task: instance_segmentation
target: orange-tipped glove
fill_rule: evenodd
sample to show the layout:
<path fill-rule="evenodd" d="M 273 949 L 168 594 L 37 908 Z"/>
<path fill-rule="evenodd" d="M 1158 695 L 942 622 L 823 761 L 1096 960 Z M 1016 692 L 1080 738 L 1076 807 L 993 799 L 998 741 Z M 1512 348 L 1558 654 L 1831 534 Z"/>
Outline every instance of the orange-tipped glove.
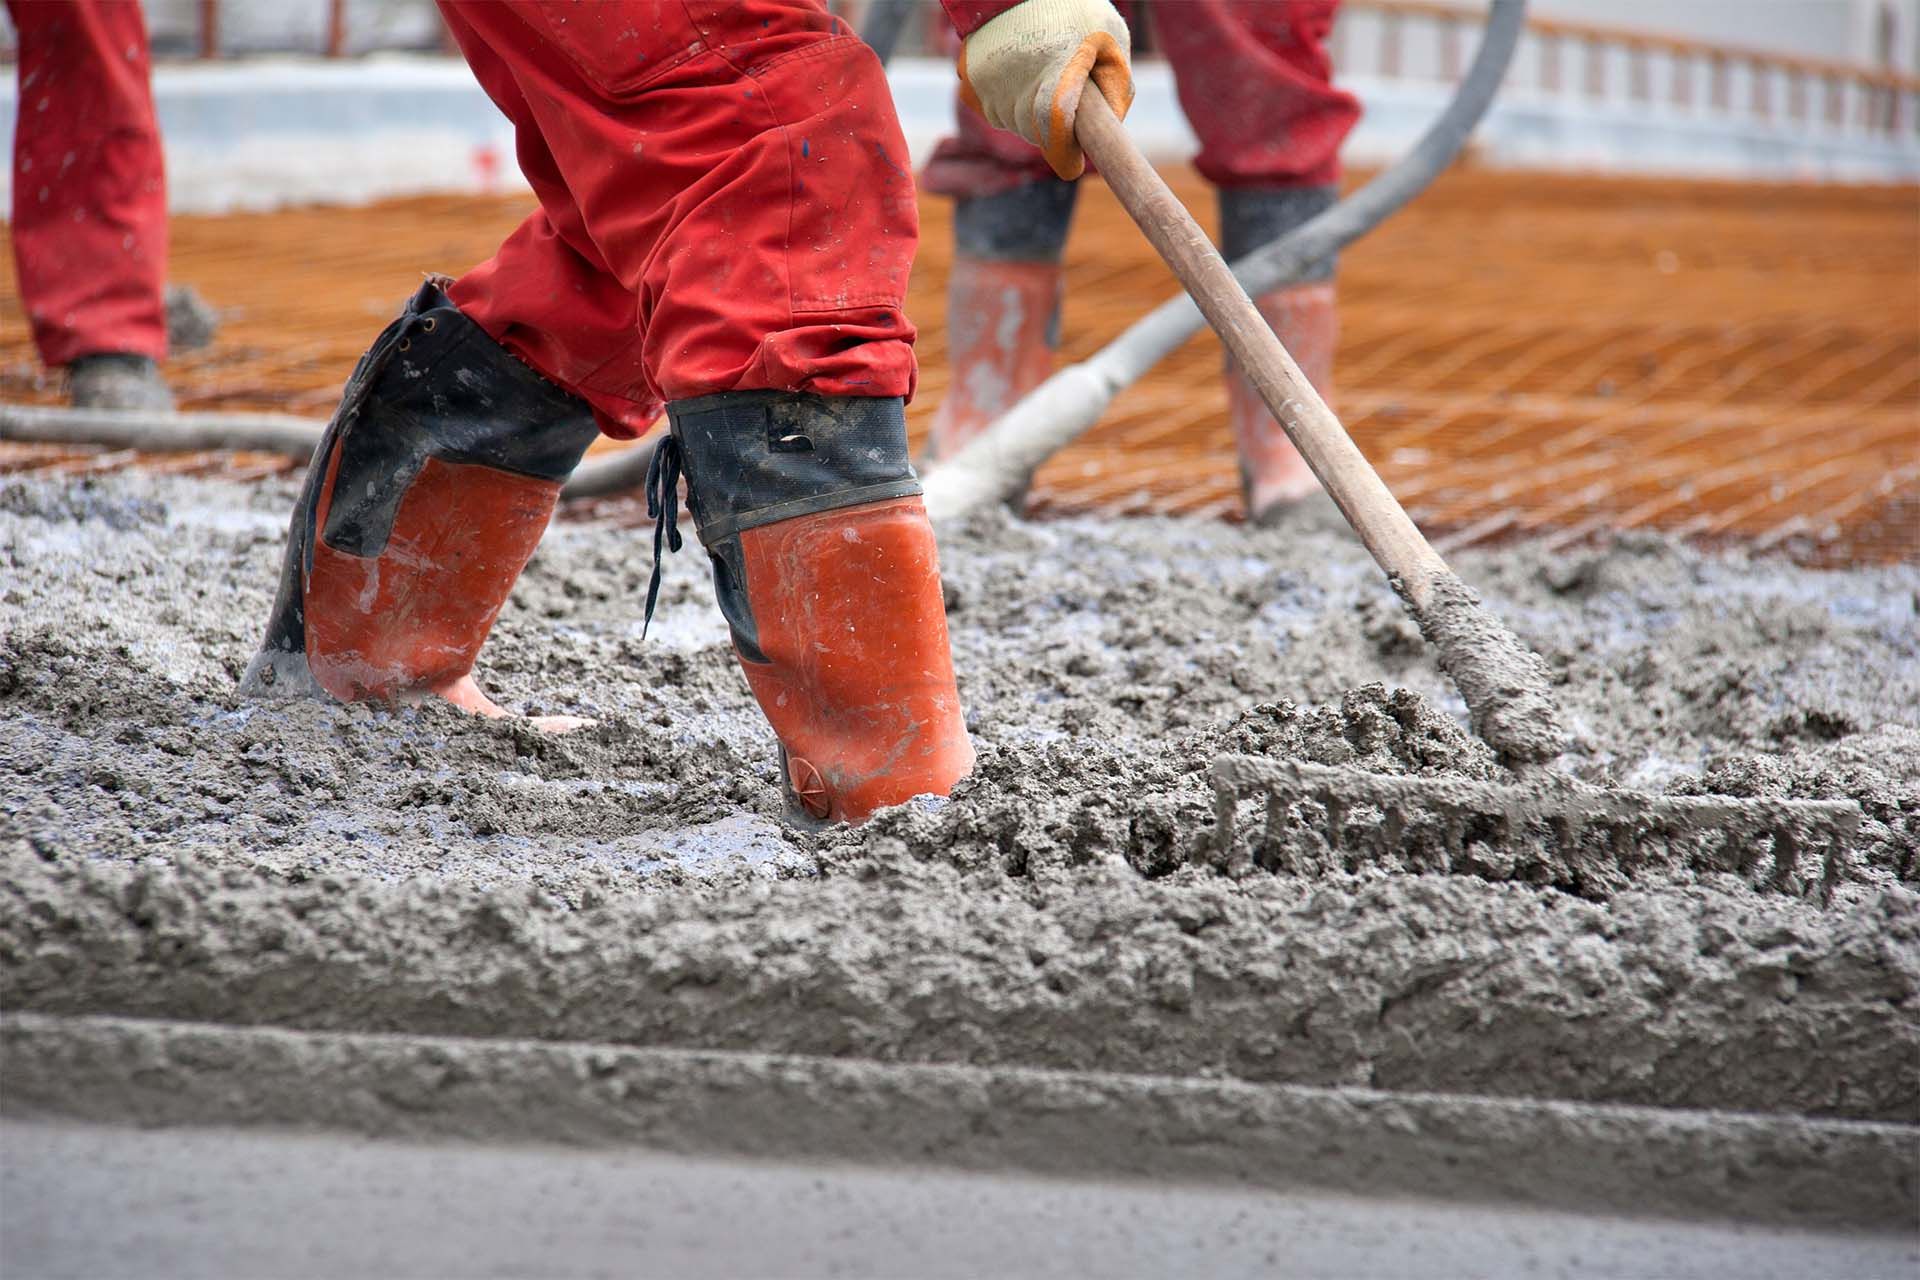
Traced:
<path fill-rule="evenodd" d="M 1124 117 L 1133 100 L 1128 27 L 1109 0 L 1024 0 L 977 28 L 963 43 L 959 64 L 963 98 L 994 126 L 1018 133 L 1041 148 L 1054 171 L 1063 179 L 1076 179 L 1085 169 L 1085 160 L 1074 134 L 1074 119 L 1082 91 L 1090 79 L 1119 116 Z"/>

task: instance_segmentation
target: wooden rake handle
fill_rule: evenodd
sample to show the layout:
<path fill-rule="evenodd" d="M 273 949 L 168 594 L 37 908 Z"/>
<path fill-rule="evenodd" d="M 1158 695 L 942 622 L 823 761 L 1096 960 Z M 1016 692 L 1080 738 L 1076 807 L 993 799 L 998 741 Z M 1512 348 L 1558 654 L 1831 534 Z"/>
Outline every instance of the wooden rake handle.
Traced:
<path fill-rule="evenodd" d="M 1408 607 L 1468 706 L 1474 729 L 1515 770 L 1531 768 L 1557 756 L 1565 747 L 1545 664 L 1484 609 L 1416 527 L 1288 353 L 1199 226 L 1140 153 L 1103 95 L 1083 91 L 1076 113 L 1075 136 L 1135 222 L 1171 268 Z"/>
<path fill-rule="evenodd" d="M 1445 562 L 1426 540 L 1293 360 L 1198 224 L 1137 148 L 1100 92 L 1087 90 L 1081 96 L 1076 115 L 1076 138 L 1124 207 L 1185 288 L 1378 564 L 1401 584 L 1412 605 L 1424 609 L 1434 577 L 1449 572 Z"/>

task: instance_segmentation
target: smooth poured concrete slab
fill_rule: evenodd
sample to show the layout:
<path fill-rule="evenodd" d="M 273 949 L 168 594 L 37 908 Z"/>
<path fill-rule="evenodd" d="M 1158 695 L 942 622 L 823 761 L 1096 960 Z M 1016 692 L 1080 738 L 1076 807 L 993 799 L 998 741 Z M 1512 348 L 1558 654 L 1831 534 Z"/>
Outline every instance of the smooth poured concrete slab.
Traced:
<path fill-rule="evenodd" d="M 452 1275 L 1115 1276 L 1620 1276 L 1859 1277 L 1911 1275 L 1920 1264 L 1920 1238 L 1861 1233 L 1821 1234 L 1367 1199 L 1032 1177 L 709 1159 L 560 1148 L 385 1142 L 346 1136 L 198 1129 L 158 1131 L 10 1122 L 0 1124 L 0 1268 L 8 1277 Z"/>
<path fill-rule="evenodd" d="M 1595 1216 L 1650 1217 L 1810 1231 L 1904 1232 L 1915 1226 L 1920 1147 L 1914 1126 L 1737 1113 L 1274 1085 L 1233 1081 L 495 1039 L 316 1032 L 137 1019 L 63 1018 L 0 1014 L 0 1113 L 12 1120 L 116 1126 L 331 1131 L 373 1139 L 641 1149 L 703 1158 L 913 1168 L 1171 1185 L 1240 1187 L 1307 1195 L 1436 1201 Z"/>

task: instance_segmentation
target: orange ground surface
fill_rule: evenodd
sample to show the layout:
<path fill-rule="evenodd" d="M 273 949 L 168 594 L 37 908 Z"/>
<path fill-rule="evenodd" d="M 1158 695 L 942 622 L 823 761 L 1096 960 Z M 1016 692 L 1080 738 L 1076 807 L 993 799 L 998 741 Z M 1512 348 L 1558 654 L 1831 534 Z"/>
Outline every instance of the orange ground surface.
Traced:
<path fill-rule="evenodd" d="M 1567 544 L 1620 528 L 1655 527 L 1706 540 L 1737 540 L 1820 564 L 1920 557 L 1920 193 L 1913 188 L 1824 188 L 1500 174 L 1466 169 L 1447 176 L 1419 203 L 1345 256 L 1336 408 L 1398 495 L 1444 548 L 1539 532 Z M 324 417 L 358 354 L 427 269 L 455 272 L 486 255 L 526 210 L 527 197 L 405 199 L 367 207 L 176 219 L 173 272 L 228 313 L 214 347 L 179 358 L 170 371 L 188 408 L 275 408 Z M 1101 426 L 1042 470 L 1034 495 L 1036 511 L 1236 513 L 1237 491 L 1215 340 L 1208 335 L 1190 343 L 1118 400 Z M 1176 287 L 1104 188 L 1090 182 L 1069 249 L 1065 355 L 1086 356 Z M 922 384 L 911 418 L 922 429 L 945 385 L 942 294 L 949 261 L 947 203 L 923 199 L 924 241 L 909 304 L 921 327 Z M 37 370 L 10 273 L 0 284 L 0 398 L 57 401 L 59 384 Z M 112 468 L 135 460 L 0 443 L 0 467 Z M 173 468 L 266 471 L 286 465 L 270 458 L 167 460 Z M 1209 225 L 1212 199 L 1198 178 L 1175 172 L 1174 186 Z"/>

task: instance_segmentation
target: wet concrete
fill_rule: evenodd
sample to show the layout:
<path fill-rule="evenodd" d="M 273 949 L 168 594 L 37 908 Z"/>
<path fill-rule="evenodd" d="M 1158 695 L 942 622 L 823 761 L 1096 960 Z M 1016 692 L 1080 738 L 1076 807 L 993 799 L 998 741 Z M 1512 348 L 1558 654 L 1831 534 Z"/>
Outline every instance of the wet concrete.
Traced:
<path fill-rule="evenodd" d="M 1235 879 L 1189 857 L 1213 827 L 1208 765 L 1222 751 L 1435 778 L 1495 779 L 1501 772 L 1384 580 L 1323 512 L 1265 531 L 1174 521 L 1015 523 L 998 513 L 941 532 L 956 659 L 982 763 L 950 802 L 915 801 L 858 830 L 799 835 L 780 826 L 771 743 L 732 662 L 698 556 L 674 562 L 651 640 L 638 642 L 647 560 L 641 535 L 602 524 L 559 526 L 536 557 L 482 659 L 481 682 L 517 710 L 595 716 L 598 727 L 561 740 L 443 710 L 247 704 L 232 691 L 266 612 L 290 491 L 121 475 L 93 484 L 0 483 L 0 1005 L 58 1013 L 119 1013 L 350 1030 L 445 1032 L 1179 1074 L 1920 1122 L 1920 908 L 1914 863 L 1920 770 L 1920 569 L 1814 573 L 1639 540 L 1569 557 L 1520 550 L 1460 557 L 1456 568 L 1546 661 L 1571 739 L 1560 767 L 1590 783 L 1859 801 L 1866 815 L 1828 905 L 1798 884 L 1773 892 L 1719 866 L 1650 861 L 1624 882 L 1596 887 L 1491 857 L 1444 873 L 1371 861 Z"/>
<path fill-rule="evenodd" d="M 1518 769 L 1550 762 L 1564 750 L 1567 742 L 1551 697 L 1549 673 L 1538 656 L 1527 650 L 1456 575 L 1444 574 L 1429 582 L 1423 604 L 1409 591 L 1407 605 L 1433 652 L 1434 661 L 1445 671 L 1466 703 L 1474 733 L 1494 748 L 1504 764 Z"/>

